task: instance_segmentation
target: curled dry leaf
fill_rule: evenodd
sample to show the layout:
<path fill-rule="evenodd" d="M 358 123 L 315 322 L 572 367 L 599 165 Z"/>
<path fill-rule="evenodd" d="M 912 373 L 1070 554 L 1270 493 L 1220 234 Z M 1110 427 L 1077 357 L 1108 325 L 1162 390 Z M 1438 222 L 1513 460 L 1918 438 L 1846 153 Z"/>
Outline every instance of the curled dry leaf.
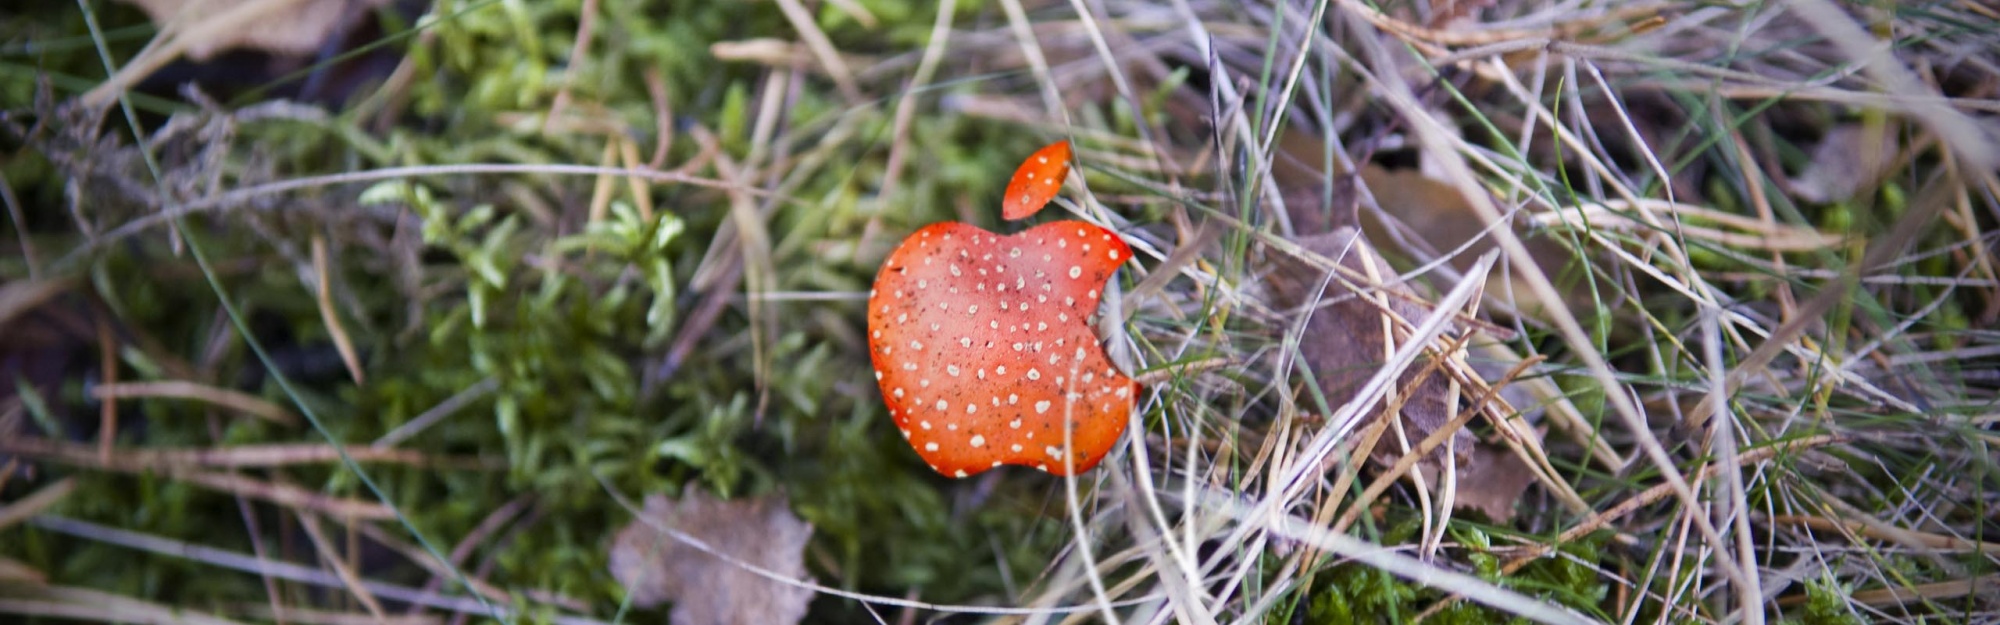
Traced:
<path fill-rule="evenodd" d="M 808 589 L 775 581 L 680 540 L 658 529 L 667 526 L 707 544 L 713 551 L 793 580 L 807 579 L 802 553 L 813 529 L 791 513 L 782 495 L 725 502 L 693 490 L 677 501 L 658 495 L 648 495 L 641 517 L 618 532 L 609 558 L 612 575 L 626 588 L 633 606 L 652 607 L 668 601 L 675 603 L 670 618 L 674 625 L 780 625 L 796 623 L 803 617 L 814 592 Z"/>

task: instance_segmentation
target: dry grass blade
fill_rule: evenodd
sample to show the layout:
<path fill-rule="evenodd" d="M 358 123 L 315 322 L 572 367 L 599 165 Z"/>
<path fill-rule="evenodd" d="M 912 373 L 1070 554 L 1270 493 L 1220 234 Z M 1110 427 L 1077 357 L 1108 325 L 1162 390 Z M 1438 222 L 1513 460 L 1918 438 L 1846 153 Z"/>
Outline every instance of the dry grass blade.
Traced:
<path fill-rule="evenodd" d="M 171 475 L 178 479 L 219 491 L 265 501 L 286 507 L 363 520 L 383 520 L 396 518 L 395 511 L 385 505 L 371 501 L 331 496 L 308 490 L 294 485 L 257 480 L 236 474 L 190 471 L 175 471 Z"/>
<path fill-rule="evenodd" d="M 40 571 L 12 559 L 0 558 L 0 584 L 9 585 L 28 585 L 41 586 L 47 583 L 47 576 Z"/>
<path fill-rule="evenodd" d="M 1771 523 L 1785 525 L 1798 525 L 1814 529 L 1834 531 L 1874 540 L 1890 541 L 1920 549 L 1947 551 L 1972 551 L 1990 555 L 2000 555 L 2000 543 L 1980 541 L 1928 532 L 1896 528 L 1871 518 L 1846 519 L 1793 515 L 1778 515 L 1768 518 Z M 1840 508 L 1852 509 L 1850 504 L 1838 504 Z"/>
<path fill-rule="evenodd" d="M 311 443 L 250 445 L 206 448 L 123 448 L 107 460 L 94 453 L 88 445 L 32 438 L 0 440 L 0 452 L 79 466 L 128 472 L 157 471 L 204 468 L 247 468 L 336 463 L 340 461 L 340 451 L 329 445 Z M 425 467 L 500 469 L 494 462 L 462 457 L 433 457 L 421 451 L 375 447 L 349 446 L 343 450 L 356 462 L 398 464 Z"/>
<path fill-rule="evenodd" d="M 352 564 L 339 554 L 333 543 L 326 537 L 319 523 L 318 517 L 310 512 L 301 512 L 297 516 L 300 527 L 305 531 L 319 555 L 319 560 L 333 569 L 352 597 L 366 608 L 371 616 L 379 621 L 385 619 L 385 614 L 379 601 L 362 583 Z"/>
<path fill-rule="evenodd" d="M 1819 232 L 1805 227 L 1760 223 L 1712 209 L 1658 200 L 1642 200 L 1636 204 L 1620 200 L 1613 200 L 1598 204 L 1584 204 L 1535 214 L 1532 219 L 1542 225 L 1562 224 L 1569 227 L 1652 231 L 1648 223 L 1659 223 L 1656 215 L 1677 213 L 1698 219 L 1715 221 L 1746 232 L 1732 232 L 1716 228 L 1679 224 L 1672 233 L 1653 231 L 1651 236 L 1659 237 L 1680 236 L 1743 249 L 1777 252 L 1799 252 L 1821 250 L 1847 244 L 1844 236 Z M 1634 209 L 1648 213 L 1649 217 L 1639 220 L 1625 214 Z"/>
<path fill-rule="evenodd" d="M 0 530 L 4 530 L 24 520 L 37 514 L 58 502 L 75 489 L 75 478 L 64 478 L 41 488 L 20 499 L 0 507 Z"/>
<path fill-rule="evenodd" d="M 269 560 L 237 552 L 113 528 L 61 517 L 41 515 L 29 522 L 41 529 L 168 557 L 186 559 L 225 569 L 282 579 L 330 589 L 345 588 L 345 583 L 338 577 L 315 568 L 287 562 Z M 378 582 L 363 580 L 362 585 L 372 594 L 383 599 L 466 614 L 489 616 L 493 614 L 487 606 L 469 597 L 449 595 Z M 566 625 L 601 625 L 598 621 L 570 616 L 557 615 L 552 621 Z"/>
<path fill-rule="evenodd" d="M 324 236 L 316 234 L 311 238 L 311 251 L 315 280 L 315 295 L 322 320 L 353 381 L 358 385 L 365 383 L 365 377 L 354 345 L 333 304 L 331 292 L 331 280 L 326 242 Z"/>
<path fill-rule="evenodd" d="M 118 381 L 119 364 L 117 360 L 117 340 L 113 334 L 107 314 L 93 315 L 95 335 L 99 346 L 99 364 L 101 380 L 107 385 L 116 385 Z M 98 438 L 100 459 L 108 461 L 116 441 L 118 429 L 118 417 L 117 402 L 104 401 L 100 407 L 100 414 Z"/>
<path fill-rule="evenodd" d="M 0 614 L 121 623 L 146 623 L 156 625 L 242 625 L 235 621 L 176 606 L 164 605 L 91 589 L 62 586 L 46 586 L 30 589 L 22 596 L 0 596 Z"/>
<path fill-rule="evenodd" d="M 820 27 L 811 13 L 797 0 L 776 0 L 777 5 L 836 85 L 841 94 L 851 103 L 859 103 L 865 99 L 851 72 L 835 46 Z"/>
<path fill-rule="evenodd" d="M 914 148 L 909 132 L 919 101 L 919 96 L 930 84 L 949 44 L 952 22 L 955 15 L 956 3 L 951 0 L 940 0 L 930 36 L 914 74 L 898 99 L 891 121 L 891 143 L 880 186 L 883 194 L 896 193 L 905 161 Z M 879 229 L 881 215 L 872 216 L 864 231 L 871 233 Z"/>
<path fill-rule="evenodd" d="M 161 398 L 197 400 L 287 426 L 300 425 L 300 418 L 292 412 L 269 401 L 238 391 L 187 381 L 132 382 L 100 385 L 92 390 L 92 396 L 105 400 Z"/>
<path fill-rule="evenodd" d="M 1854 602 L 1878 607 L 1916 603 L 1925 603 L 1967 597 L 1990 597 L 2000 592 L 2000 577 L 1990 575 L 1975 578 L 1913 585 L 1904 587 L 1880 588 L 1853 591 L 1848 599 Z M 1802 595 L 1779 598 L 1778 604 L 1784 606 L 1797 606 L 1805 603 L 1811 599 Z"/>
<path fill-rule="evenodd" d="M 283 462 L 321 453 L 307 448 L 284 450 L 251 450 L 243 456 L 221 451 L 212 455 L 201 452 L 129 459 L 122 454 L 114 455 L 111 464 L 101 463 L 94 448 L 87 445 L 0 440 L 0 445 L 10 453 L 20 453 L 82 466 L 128 473 L 164 472 L 169 477 L 218 491 L 292 507 L 345 517 L 376 520 L 394 518 L 394 512 L 386 506 L 375 502 L 327 495 L 287 484 L 263 481 L 233 473 L 204 471 L 202 461 L 219 461 L 224 463 L 251 460 Z M 364 453 L 381 455 L 378 450 Z M 329 462 L 325 457 L 316 462 Z"/>
<path fill-rule="evenodd" d="M 292 607 L 274 609 L 269 606 L 252 604 L 239 607 L 233 612 L 253 619 L 302 625 L 439 625 L 443 619 L 429 615 L 391 615 L 379 618 L 375 615 L 366 613 L 341 612 Z"/>
<path fill-rule="evenodd" d="M 497 390 L 499 385 L 497 380 L 489 377 L 455 394 L 385 434 L 373 442 L 370 446 L 376 449 L 386 449 L 391 448 L 415 436 L 436 423 L 456 413 L 473 402 L 483 398 Z"/>
<path fill-rule="evenodd" d="M 0 284 L 0 328 L 5 328 L 17 317 L 49 301 L 72 286 L 72 281 L 64 279 L 50 280 L 22 280 Z"/>

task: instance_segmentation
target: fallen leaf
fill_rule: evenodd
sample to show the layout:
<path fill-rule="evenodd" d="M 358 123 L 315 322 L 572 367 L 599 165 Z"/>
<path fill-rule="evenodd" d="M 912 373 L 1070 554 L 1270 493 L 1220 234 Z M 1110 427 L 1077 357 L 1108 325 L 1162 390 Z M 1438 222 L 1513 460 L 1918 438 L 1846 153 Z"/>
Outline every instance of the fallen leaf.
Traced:
<path fill-rule="evenodd" d="M 1828 203 L 1852 198 L 1864 188 L 1877 184 L 1887 172 L 1888 165 L 1895 161 L 1897 136 L 1893 131 L 1883 128 L 1871 134 L 1862 124 L 1850 123 L 1833 127 L 1815 148 L 1807 168 L 1789 183 L 1794 196 L 1812 203 Z"/>
<path fill-rule="evenodd" d="M 349 21 L 366 15 L 389 0 L 123 0 L 143 10 L 153 22 L 163 28 L 173 25 L 188 42 L 185 51 L 188 58 L 199 61 L 207 59 L 222 51 L 240 48 L 256 49 L 282 54 L 305 54 L 315 52 L 327 38 L 346 27 Z"/>
<path fill-rule="evenodd" d="M 1504 446 L 1482 443 L 1473 449 L 1467 464 L 1460 467 L 1457 478 L 1457 489 L 1454 499 L 1456 509 L 1481 511 L 1492 523 L 1507 524 L 1513 518 L 1515 505 L 1535 478 L 1529 466 L 1518 456 Z"/>
<path fill-rule="evenodd" d="M 1368 165 L 1361 175 L 1320 176 L 1311 164 L 1316 139 L 1301 141 L 1289 136 L 1276 169 L 1282 185 L 1289 178 L 1285 203 L 1298 236 L 1294 243 L 1365 276 L 1369 263 L 1384 280 L 1388 310 L 1413 323 L 1429 314 L 1411 288 L 1394 280 L 1397 275 L 1369 242 L 1386 227 L 1379 220 L 1362 216 L 1357 182 L 1368 186 L 1384 210 L 1407 223 L 1420 224 L 1423 243 L 1451 250 L 1479 233 L 1480 227 L 1456 190 L 1412 172 L 1402 176 Z M 1275 302 L 1289 309 L 1325 301 L 1307 319 L 1299 349 L 1303 360 L 1311 369 L 1330 407 L 1347 403 L 1374 372 L 1385 355 L 1381 309 L 1359 298 L 1338 280 L 1326 282 L 1327 272 L 1298 258 L 1278 253 L 1268 276 Z M 1478 510 L 1497 523 L 1512 519 L 1513 505 L 1533 480 L 1533 473 L 1504 446 L 1480 442 L 1461 426 L 1449 442 L 1458 459 L 1456 508 Z M 1434 373 L 1415 388 L 1400 410 L 1406 439 L 1414 445 L 1450 422 L 1449 402 L 1456 402 L 1444 373 Z M 1394 436 L 1384 435 L 1370 452 L 1371 461 L 1384 467 L 1396 463 L 1403 449 Z M 1442 446 L 1420 462 L 1419 469 L 1434 479 L 1448 446 Z M 1408 388 L 1428 362 L 1420 360 L 1398 378 L 1399 389 Z M 1314 288 L 1325 281 L 1325 291 L 1315 294 Z M 1458 257 L 1470 261 L 1477 252 Z M 1330 192 L 1322 180 L 1332 179 Z M 1492 244 L 1484 241 L 1479 253 Z"/>
<path fill-rule="evenodd" d="M 1302 360 L 1311 370 L 1329 408 L 1349 403 L 1386 358 L 1382 309 L 1358 296 L 1338 279 L 1326 281 L 1327 273 L 1299 258 L 1279 254 L 1269 280 L 1274 298 L 1283 308 L 1294 309 L 1319 303 L 1309 311 L 1299 348 Z M 1429 313 L 1411 301 L 1416 295 L 1405 285 L 1394 281 L 1397 273 L 1386 264 L 1354 227 L 1340 227 L 1329 233 L 1297 238 L 1296 244 L 1366 276 L 1367 264 L 1374 263 L 1374 273 L 1387 281 L 1381 288 L 1390 294 L 1387 309 L 1413 324 Z M 1446 401 L 1454 401 L 1445 375 L 1434 372 L 1411 390 L 1400 411 L 1407 440 L 1414 445 L 1450 420 Z M 1394 436 L 1383 436 L 1370 456 L 1378 463 L 1393 463 L 1402 452 Z M 1410 388 L 1427 363 L 1421 359 L 1398 378 L 1398 392 Z M 1462 429 L 1453 435 L 1453 449 L 1472 450 L 1476 440 Z M 1324 293 L 1314 293 L 1313 288 L 1325 282 Z M 1426 464 L 1439 465 L 1434 459 L 1425 459 Z"/>
<path fill-rule="evenodd" d="M 1299 192 L 1308 202 L 1300 205 L 1287 192 L 1287 208 L 1300 235 L 1328 232 L 1339 226 L 1359 225 L 1371 242 L 1394 251 L 1400 249 L 1412 256 L 1433 257 L 1456 252 L 1448 261 L 1459 270 L 1469 268 L 1480 256 L 1497 247 L 1485 224 L 1454 185 L 1432 178 L 1417 169 L 1387 169 L 1372 163 L 1361 164 L 1357 174 L 1345 171 L 1325 172 L 1324 141 L 1305 132 L 1291 132 L 1282 137 L 1280 148 L 1274 155 L 1273 174 L 1281 188 L 1289 190 L 1314 189 L 1312 193 Z M 1553 278 L 1573 259 L 1568 249 L 1557 242 L 1516 229 L 1537 265 Z M 1334 205 L 1343 207 L 1330 222 L 1323 215 L 1330 210 L 1322 199 L 1313 197 L 1329 179 L 1334 186 Z M 1356 191 L 1349 189 L 1357 184 L 1366 188 L 1373 206 L 1359 203 Z"/>
<path fill-rule="evenodd" d="M 611 573 L 627 590 L 632 605 L 649 608 L 665 602 L 675 603 L 670 616 L 673 625 L 779 625 L 795 623 L 803 617 L 814 592 L 808 589 L 775 581 L 737 564 L 746 563 L 788 579 L 805 580 L 803 550 L 813 528 L 793 515 L 782 495 L 726 502 L 692 490 L 677 502 L 660 495 L 648 495 L 640 518 L 623 528 L 615 539 L 610 556 Z M 671 528 L 707 545 L 709 550 L 690 545 L 658 528 Z M 728 562 L 717 552 L 739 562 Z"/>

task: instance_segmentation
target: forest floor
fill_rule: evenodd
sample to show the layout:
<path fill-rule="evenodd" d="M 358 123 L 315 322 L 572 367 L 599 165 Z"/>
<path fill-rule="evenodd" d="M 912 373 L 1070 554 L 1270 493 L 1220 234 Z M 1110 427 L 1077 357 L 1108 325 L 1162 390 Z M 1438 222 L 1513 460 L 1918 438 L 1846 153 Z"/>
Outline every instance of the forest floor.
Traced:
<path fill-rule="evenodd" d="M 85 0 L 0 11 L 0 616 L 32 622 L 277 623 L 641 622 L 1724 623 L 2000 623 L 2000 13 L 1984 2 L 1291 1 L 770 2 Z M 999 211 L 1011 173 L 1039 147 L 1066 139 L 1075 165 L 1045 216 L 1100 226 L 1125 244 L 1088 330 L 1139 392 L 1102 426 L 1125 430 L 1097 468 L 1066 477 L 1010 465 L 958 479 L 934 472 L 892 416 L 874 377 L 868 307 L 876 272 L 906 235 L 946 219 L 1014 233 Z"/>

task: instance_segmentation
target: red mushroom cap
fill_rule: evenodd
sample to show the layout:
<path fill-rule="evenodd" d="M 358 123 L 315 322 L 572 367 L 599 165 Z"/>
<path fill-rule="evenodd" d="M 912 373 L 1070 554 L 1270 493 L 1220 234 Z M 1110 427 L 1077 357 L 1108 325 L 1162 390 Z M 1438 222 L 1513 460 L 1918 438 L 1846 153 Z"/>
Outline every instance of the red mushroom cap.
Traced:
<path fill-rule="evenodd" d="M 963 223 L 935 223 L 910 235 L 883 263 L 869 301 L 870 346 L 875 373 L 890 413 L 905 438 L 935 471 L 962 478 L 1004 464 L 1031 466 L 1060 475 L 1089 470 L 1101 461 L 1123 433 L 1139 387 L 1106 359 L 1087 320 L 1098 309 L 1104 284 L 1131 253 L 1120 237 L 1100 227 L 1078 221 L 1057 221 L 1014 235 L 999 235 Z"/>
<path fill-rule="evenodd" d="M 1044 146 L 1028 157 L 1016 170 L 1007 187 L 1003 203 L 1003 218 L 1007 220 L 1017 220 L 1026 218 L 1038 212 L 1057 195 L 1070 169 L 1071 149 L 1069 142 L 1065 140 Z"/>

